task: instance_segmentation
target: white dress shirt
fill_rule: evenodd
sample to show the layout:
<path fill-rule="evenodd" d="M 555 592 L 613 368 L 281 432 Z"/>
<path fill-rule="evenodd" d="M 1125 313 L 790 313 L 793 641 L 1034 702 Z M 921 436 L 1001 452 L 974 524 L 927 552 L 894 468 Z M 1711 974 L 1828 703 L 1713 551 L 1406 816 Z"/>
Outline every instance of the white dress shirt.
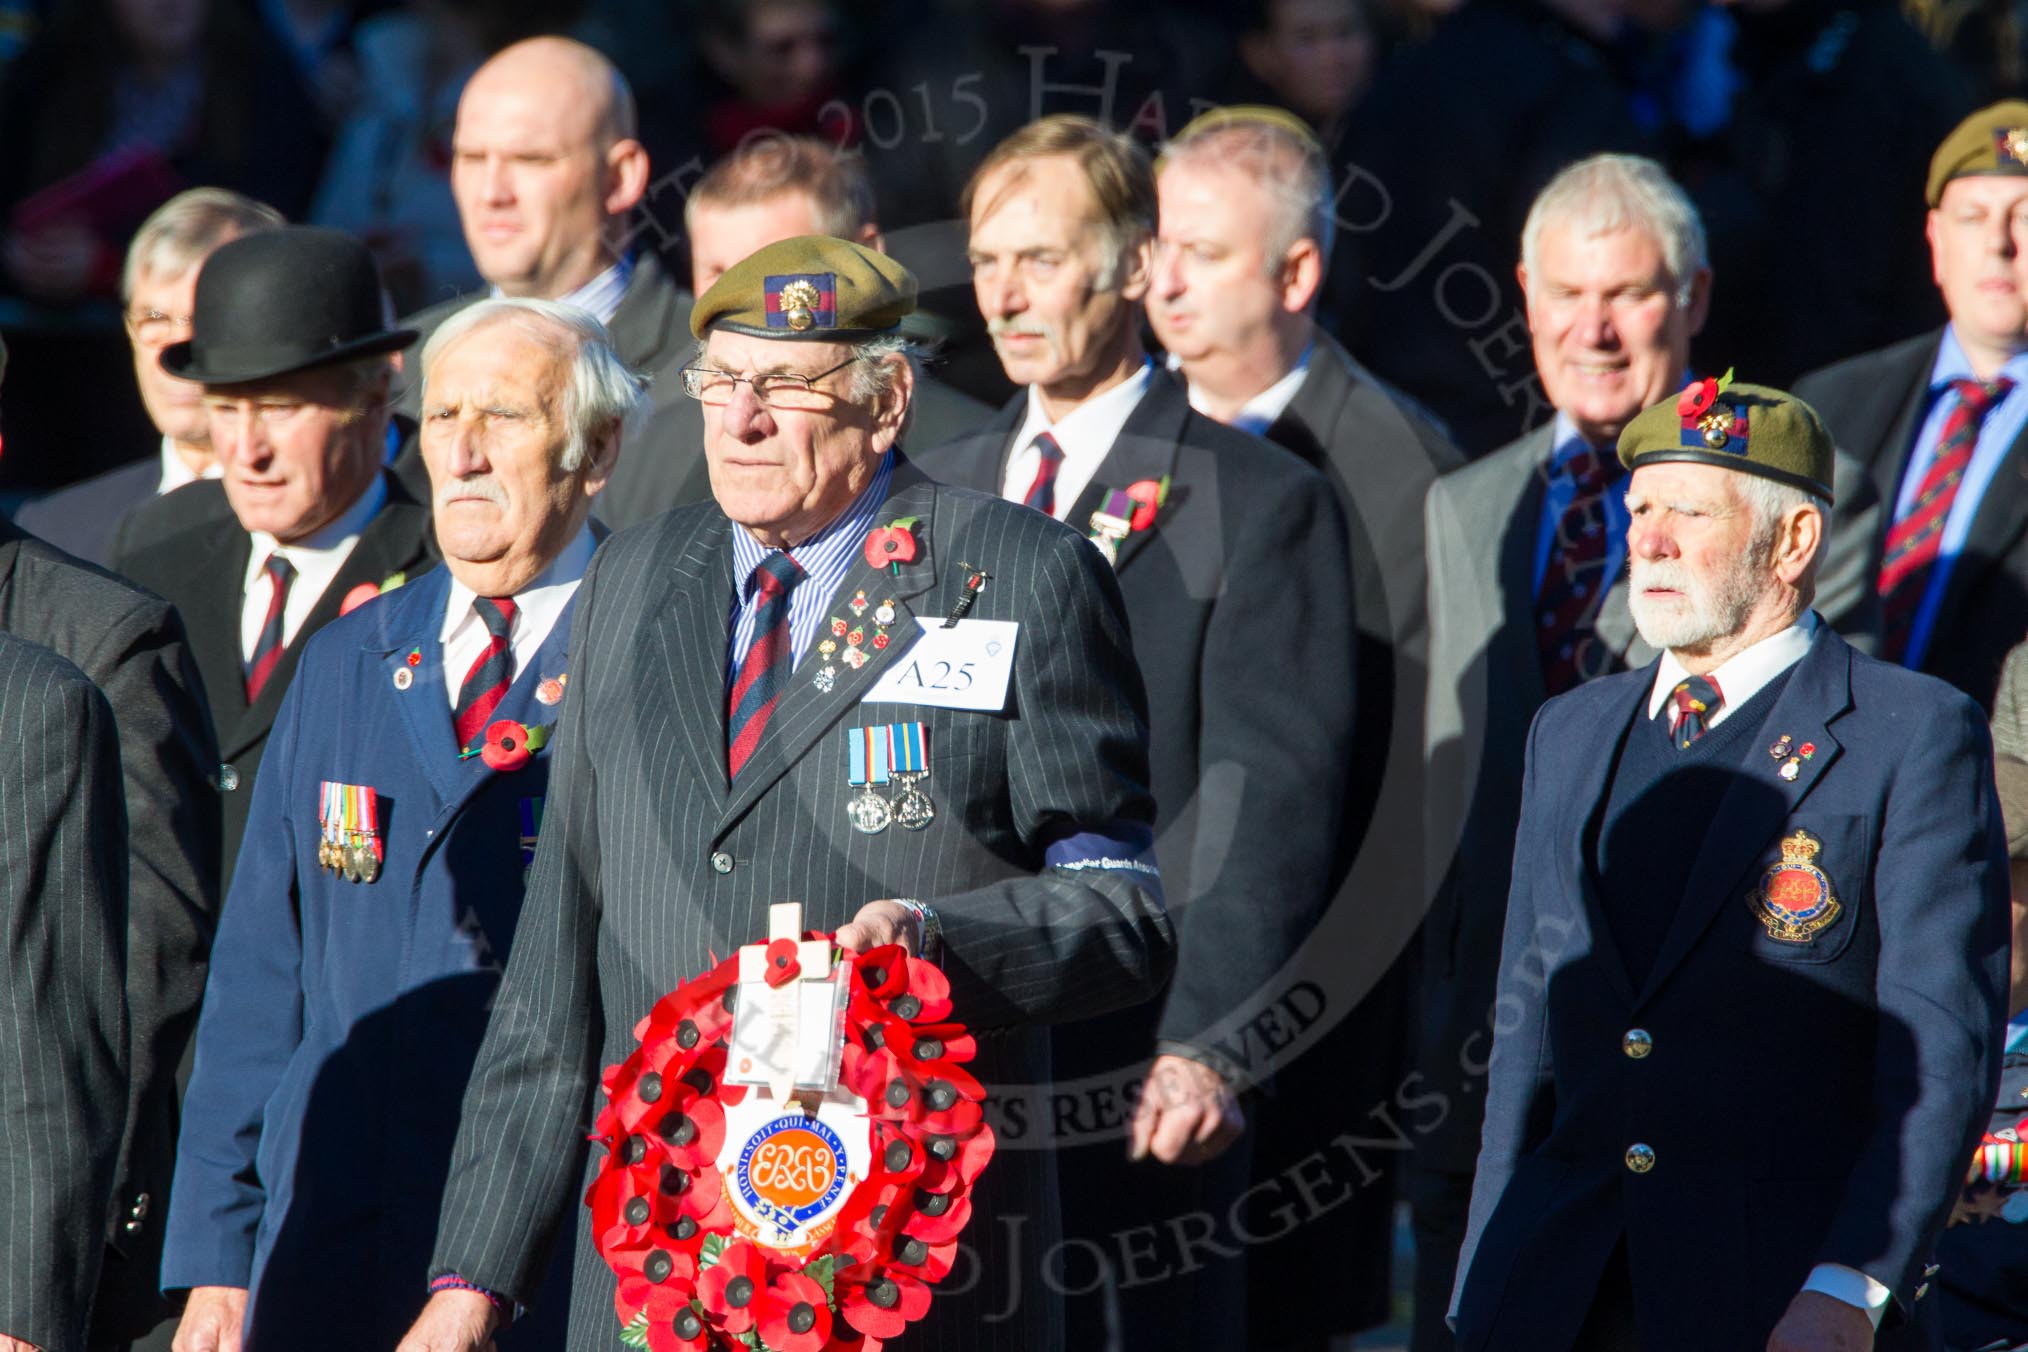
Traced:
<path fill-rule="evenodd" d="M 162 438 L 160 452 L 161 472 L 157 490 L 158 496 L 203 479 L 217 479 L 222 477 L 222 466 L 214 459 L 202 474 L 195 473 L 176 449 L 173 440 L 166 435 Z"/>
<path fill-rule="evenodd" d="M 509 631 L 513 681 L 521 676 L 549 636 L 561 614 L 579 586 L 596 546 L 588 525 L 581 530 L 541 574 L 514 596 L 515 612 Z M 491 634 L 475 612 L 476 593 L 454 575 L 439 636 L 443 651 L 446 689 L 450 705 L 455 710 L 464 678 L 491 640 Z M 543 680 L 563 673 L 559 671 L 539 673 Z"/>
<path fill-rule="evenodd" d="M 377 471 L 363 495 L 333 521 L 300 541 L 282 545 L 266 532 L 250 532 L 251 547 L 243 583 L 241 638 L 243 660 L 250 662 L 272 598 L 272 584 L 265 571 L 270 556 L 278 552 L 296 569 L 286 597 L 283 618 L 284 646 L 292 644 L 309 614 L 345 564 L 364 528 L 386 503 L 387 491 L 384 477 Z"/>
<path fill-rule="evenodd" d="M 609 324 L 624 298 L 629 287 L 635 266 L 633 253 L 622 254 L 615 263 L 581 286 L 555 299 L 559 303 L 573 305 L 590 313 L 602 323 Z M 500 298 L 505 294 L 496 286 L 489 289 L 491 297 Z"/>
<path fill-rule="evenodd" d="M 1002 497 L 1018 503 L 1024 499 L 1040 463 L 1040 454 L 1033 442 L 1045 430 L 1052 433 L 1063 455 L 1055 481 L 1055 518 L 1065 520 L 1121 433 L 1123 426 L 1148 390 L 1153 368 L 1151 360 L 1126 380 L 1079 405 L 1053 424 L 1044 410 L 1038 388 L 1029 386 L 1027 415 L 1021 427 L 1003 481 Z"/>
<path fill-rule="evenodd" d="M 1723 722 L 1735 708 L 1743 705 L 1776 677 L 1800 660 L 1807 651 L 1819 624 L 1813 611 L 1806 611 L 1795 624 L 1737 653 L 1705 676 L 1716 683 L 1723 698 L 1716 711 L 1704 718 L 1707 731 Z M 1675 687 L 1691 675 L 1672 652 L 1663 652 L 1648 705 L 1650 720 L 1661 712 Z"/>
<path fill-rule="evenodd" d="M 1813 612 L 1805 612 L 1797 623 L 1739 652 L 1706 676 L 1716 682 L 1723 698 L 1717 709 L 1706 716 L 1707 730 L 1723 722 L 1733 709 L 1742 706 L 1805 655 L 1820 623 Z M 1840 1264 L 1822 1263 L 1813 1268 L 1802 1289 L 1822 1293 L 1866 1311 L 1877 1329 L 1891 1290 L 1864 1272 Z M 1690 675 L 1673 653 L 1662 654 L 1648 706 L 1650 719 L 1660 714 L 1675 686 Z"/>
<path fill-rule="evenodd" d="M 1305 349 L 1296 362 L 1281 378 L 1246 401 L 1230 421 L 1230 425 L 1257 436 L 1263 436 L 1278 421 L 1301 388 L 1307 375 L 1314 350 L 1314 342 Z M 1197 386 L 1188 384 L 1188 396 L 1192 409 L 1208 417 L 1214 418 Z M 1182 360 L 1171 352 L 1167 368 L 1180 373 Z"/>

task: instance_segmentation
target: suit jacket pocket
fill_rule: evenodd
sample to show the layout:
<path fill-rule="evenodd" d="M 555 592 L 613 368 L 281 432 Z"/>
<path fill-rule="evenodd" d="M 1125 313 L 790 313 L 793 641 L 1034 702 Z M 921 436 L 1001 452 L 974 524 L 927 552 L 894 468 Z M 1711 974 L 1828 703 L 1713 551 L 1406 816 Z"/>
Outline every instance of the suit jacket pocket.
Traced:
<path fill-rule="evenodd" d="M 1815 816 L 1805 813 L 1788 819 L 1744 876 L 1737 896 L 1729 901 L 1724 926 L 1734 943 L 1759 959 L 1778 964 L 1819 964 L 1833 962 L 1846 951 L 1861 924 L 1870 924 L 1870 886 L 1875 827 L 1872 818 L 1858 815 Z"/>

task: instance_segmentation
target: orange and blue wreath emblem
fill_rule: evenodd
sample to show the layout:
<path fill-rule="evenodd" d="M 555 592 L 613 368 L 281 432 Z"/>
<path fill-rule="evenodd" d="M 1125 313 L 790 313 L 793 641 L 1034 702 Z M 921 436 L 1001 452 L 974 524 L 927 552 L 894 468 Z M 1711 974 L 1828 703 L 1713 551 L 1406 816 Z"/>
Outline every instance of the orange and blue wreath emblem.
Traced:
<path fill-rule="evenodd" d="M 1782 942 L 1806 943 L 1835 922 L 1842 909 L 1828 878 L 1814 862 L 1823 845 L 1805 831 L 1798 831 L 1781 841 L 1781 860 L 1765 870 L 1760 888 L 1749 897 L 1755 912 L 1772 938 Z"/>

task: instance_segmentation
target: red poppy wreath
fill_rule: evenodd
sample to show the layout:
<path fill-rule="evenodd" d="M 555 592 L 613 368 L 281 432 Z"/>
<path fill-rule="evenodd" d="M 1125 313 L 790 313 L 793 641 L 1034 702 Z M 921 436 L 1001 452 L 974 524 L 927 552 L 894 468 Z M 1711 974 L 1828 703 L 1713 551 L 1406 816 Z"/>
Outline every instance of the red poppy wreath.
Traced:
<path fill-rule="evenodd" d="M 755 946 L 744 983 L 738 953 L 664 997 L 634 1030 L 641 1046 L 601 1078 L 607 1098 L 591 1137 L 608 1151 L 586 1195 L 597 1249 L 618 1277 L 616 1310 L 626 1346 L 670 1352 L 875 1352 L 928 1312 L 932 1287 L 950 1271 L 958 1237 L 972 1215 L 971 1193 L 996 1144 L 981 1111 L 982 1087 L 963 1065 L 976 1055 L 975 1040 L 951 1014 L 950 986 L 940 970 L 892 945 L 854 956 L 812 932 L 800 945 L 778 933 L 772 944 Z M 763 1001 L 813 978 L 811 952 L 832 981 L 815 998 L 843 1012 L 833 1088 L 780 1101 L 766 1084 L 736 1083 L 747 1060 L 734 1028 L 741 1001 Z"/>

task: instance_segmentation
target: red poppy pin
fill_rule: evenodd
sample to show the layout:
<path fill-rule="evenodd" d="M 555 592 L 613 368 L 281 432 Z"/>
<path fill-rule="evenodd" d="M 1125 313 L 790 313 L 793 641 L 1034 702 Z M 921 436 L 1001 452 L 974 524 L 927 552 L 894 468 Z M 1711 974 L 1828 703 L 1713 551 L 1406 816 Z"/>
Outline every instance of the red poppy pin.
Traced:
<path fill-rule="evenodd" d="M 779 987 L 795 979 L 801 973 L 797 945 L 793 939 L 782 938 L 772 941 L 767 948 L 765 958 L 766 963 L 765 980 L 770 987 Z"/>
<path fill-rule="evenodd" d="M 1695 381 L 1685 387 L 1679 396 L 1677 411 L 1680 417 L 1688 419 L 1699 418 L 1710 411 L 1723 391 L 1732 383 L 1733 370 L 1729 368 L 1722 376 Z"/>
<path fill-rule="evenodd" d="M 501 719 L 488 725 L 483 743 L 476 752 L 488 768 L 503 772 L 511 772 L 526 766 L 533 753 L 545 746 L 549 733 L 549 725 L 542 725 L 532 729 L 517 721 Z M 466 758 L 475 753 L 466 751 L 460 758 Z"/>
<path fill-rule="evenodd" d="M 896 520 L 885 527 L 876 527 L 868 533 L 865 548 L 865 559 L 871 567 L 889 566 L 897 575 L 900 565 L 915 561 L 918 553 L 918 544 L 912 530 L 919 518 L 907 517 Z"/>
<path fill-rule="evenodd" d="M 1170 477 L 1165 475 L 1159 480 L 1142 480 L 1128 486 L 1125 492 L 1137 505 L 1130 518 L 1130 529 L 1135 532 L 1144 531 L 1152 525 L 1159 510 L 1166 502 L 1170 487 Z"/>

